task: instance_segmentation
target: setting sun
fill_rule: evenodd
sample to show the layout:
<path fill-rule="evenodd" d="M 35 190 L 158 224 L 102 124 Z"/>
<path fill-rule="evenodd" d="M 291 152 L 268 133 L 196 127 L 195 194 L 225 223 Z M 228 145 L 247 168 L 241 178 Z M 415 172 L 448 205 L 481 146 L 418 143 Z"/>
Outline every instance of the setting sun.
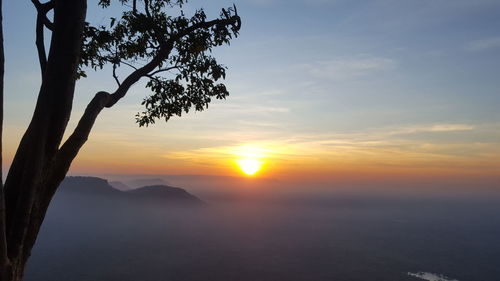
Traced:
<path fill-rule="evenodd" d="M 245 175 L 249 176 L 253 176 L 262 170 L 263 166 L 267 162 L 263 160 L 266 159 L 270 156 L 271 151 L 269 148 L 265 148 L 259 145 L 245 145 L 234 147 L 230 150 L 234 157 L 234 161 L 238 167 Z"/>
<path fill-rule="evenodd" d="M 262 162 L 258 160 L 254 159 L 240 159 L 242 160 L 238 160 L 237 163 L 239 167 L 245 174 L 249 175 L 253 175 L 257 173 L 261 168 L 262 166 Z"/>

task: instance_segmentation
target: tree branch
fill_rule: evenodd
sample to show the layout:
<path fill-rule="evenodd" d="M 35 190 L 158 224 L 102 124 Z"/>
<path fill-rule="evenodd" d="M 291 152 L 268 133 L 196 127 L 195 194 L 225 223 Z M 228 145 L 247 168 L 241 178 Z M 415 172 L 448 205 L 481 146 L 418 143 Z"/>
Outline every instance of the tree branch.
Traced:
<path fill-rule="evenodd" d="M 53 23 L 48 19 L 47 14 L 50 10 L 54 9 L 55 5 L 55 1 L 53 0 L 50 1 L 42 4 L 41 3 L 41 8 L 37 10 L 43 14 L 43 22 L 46 28 L 52 31 L 53 31 L 54 27 Z M 38 0 L 34 0 L 36 1 Z"/>
<path fill-rule="evenodd" d="M 158 67 L 163 60 L 168 57 L 172 48 L 173 48 L 173 43 L 166 48 L 161 48 L 156 56 L 148 63 L 142 67 L 137 69 L 128 76 L 123 81 L 116 91 L 112 94 L 106 107 L 111 107 L 122 98 L 124 97 L 132 85 L 134 84 L 143 77 L 147 75 L 157 67 Z"/>
<path fill-rule="evenodd" d="M 44 26 L 42 17 L 44 16 L 39 13 L 38 12 L 36 23 L 36 39 L 35 43 L 37 48 L 40 67 L 41 69 L 42 77 L 46 67 L 47 62 L 47 58 L 46 53 L 44 41 Z"/>
<path fill-rule="evenodd" d="M 120 64 L 124 64 L 134 69 L 135 70 L 139 69 L 135 66 L 125 61 L 120 60 Z"/>
<path fill-rule="evenodd" d="M 207 29 L 214 26 L 219 25 L 225 26 L 228 25 L 233 25 L 238 31 L 241 27 L 241 20 L 239 16 L 235 15 L 231 17 L 227 17 L 224 19 L 218 19 L 206 22 L 207 21 L 200 22 L 193 25 L 174 35 L 173 37 L 176 41 L 177 40 L 198 29 Z"/>
<path fill-rule="evenodd" d="M 145 12 L 147 16 L 151 18 L 151 14 L 149 8 L 149 0 L 144 0 Z"/>
<path fill-rule="evenodd" d="M 142 67 L 137 69 L 128 76 L 111 96 L 109 102 L 105 107 L 111 107 L 122 98 L 126 95 L 131 86 L 142 78 L 147 76 L 159 66 L 163 60 L 165 60 L 169 55 L 176 41 L 185 36 L 198 29 L 207 29 L 219 25 L 234 25 L 238 30 L 241 26 L 241 21 L 239 15 L 235 15 L 224 19 L 218 19 L 206 22 L 205 21 L 194 24 L 173 35 L 160 46 L 158 54 L 148 63 Z"/>
<path fill-rule="evenodd" d="M 106 92 L 98 92 L 88 105 L 85 111 L 73 132 L 61 147 L 56 155 L 54 173 L 51 178 L 61 179 L 62 180 L 66 174 L 71 164 L 71 163 L 78 153 L 80 149 L 86 142 L 97 117 L 102 110 L 109 101 L 111 95 Z"/>
<path fill-rule="evenodd" d="M 35 41 L 38 53 L 39 60 L 42 76 L 45 70 L 47 62 L 47 58 L 44 41 L 44 27 L 46 27 L 50 30 L 53 30 L 53 25 L 47 17 L 47 13 L 54 8 L 55 3 L 53 0 L 42 4 L 37 0 L 31 0 L 37 10 L 36 31 L 36 41 Z"/>
<path fill-rule="evenodd" d="M 117 64 L 115 63 L 113 63 L 113 66 L 112 75 L 118 86 L 119 88 L 121 84 L 116 73 Z"/>
<path fill-rule="evenodd" d="M 150 76 L 160 73 L 169 71 L 174 69 L 178 69 L 180 67 L 177 65 L 174 66 L 166 68 L 162 68 L 157 70 L 150 73 L 149 74 Z"/>
<path fill-rule="evenodd" d="M 151 75 L 147 75 L 144 77 L 150 78 L 148 79 L 154 80 L 158 82 L 162 82 L 161 81 L 158 77 L 155 77 Z"/>

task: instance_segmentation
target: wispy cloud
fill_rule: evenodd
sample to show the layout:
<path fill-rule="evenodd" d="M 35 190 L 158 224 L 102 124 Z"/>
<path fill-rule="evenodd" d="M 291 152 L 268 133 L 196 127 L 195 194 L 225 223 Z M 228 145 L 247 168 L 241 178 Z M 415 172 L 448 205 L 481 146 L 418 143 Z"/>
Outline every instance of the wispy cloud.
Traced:
<path fill-rule="evenodd" d="M 239 120 L 238 122 L 243 125 L 254 127 L 267 127 L 278 128 L 282 126 L 283 125 L 279 123 L 265 122 L 252 121 L 244 120 Z"/>
<path fill-rule="evenodd" d="M 443 143 L 434 141 L 432 137 L 421 139 L 406 138 L 405 134 L 421 132 L 449 132 L 474 130 L 474 126 L 463 124 L 432 124 L 394 128 L 376 128 L 369 130 L 331 134 L 309 135 L 311 134 L 296 135 L 292 138 L 274 135 L 267 138 L 248 142 L 248 138 L 240 139 L 240 142 L 230 144 L 199 147 L 195 149 L 171 152 L 162 156 L 166 158 L 187 160 L 204 158 L 208 161 L 219 162 L 223 159 L 229 160 L 235 157 L 242 147 L 248 147 L 257 148 L 264 152 L 266 158 L 285 166 L 291 163 L 303 163 L 315 167 L 315 163 L 336 163 L 364 165 L 408 167 L 412 166 L 429 168 L 472 167 L 481 166 L 483 170 L 490 169 L 497 169 L 496 160 L 500 152 L 496 147 L 498 147 L 498 141 L 468 142 L 462 142 L 452 139 Z"/>
<path fill-rule="evenodd" d="M 452 279 L 442 275 L 432 274 L 434 273 L 422 272 L 414 273 L 408 272 L 408 275 L 411 276 L 424 280 L 431 281 L 459 281 L 456 279 Z"/>
<path fill-rule="evenodd" d="M 466 131 L 470 131 L 476 128 L 472 125 L 466 124 L 430 124 L 432 125 L 427 125 L 413 126 L 403 127 L 393 130 L 389 131 L 388 135 L 394 135 L 411 134 L 429 132 L 445 132 Z"/>
<path fill-rule="evenodd" d="M 469 42 L 466 47 L 467 50 L 472 51 L 483 51 L 493 49 L 499 49 L 500 47 L 500 37 L 492 37 L 490 38 L 486 38 Z"/>
<path fill-rule="evenodd" d="M 281 106 L 267 106 L 238 104 L 224 104 L 216 104 L 211 107 L 216 108 L 219 110 L 223 110 L 228 113 L 236 113 L 240 114 L 244 113 L 249 114 L 267 114 L 282 113 L 286 113 L 291 112 L 289 108 Z"/>
<path fill-rule="evenodd" d="M 331 0 L 292 0 L 294 1 L 288 0 L 248 0 L 244 2 L 246 2 L 252 5 L 259 6 L 267 6 L 276 5 L 278 4 L 283 5 L 285 3 L 289 4 L 290 3 L 299 4 L 320 5 L 330 5 L 335 4 L 343 1 Z"/>
<path fill-rule="evenodd" d="M 353 78 L 369 74 L 377 71 L 394 69 L 397 65 L 396 61 L 390 58 L 367 56 L 363 55 L 361 56 L 336 58 L 318 62 L 307 66 L 311 75 L 318 78 L 340 80 Z"/>

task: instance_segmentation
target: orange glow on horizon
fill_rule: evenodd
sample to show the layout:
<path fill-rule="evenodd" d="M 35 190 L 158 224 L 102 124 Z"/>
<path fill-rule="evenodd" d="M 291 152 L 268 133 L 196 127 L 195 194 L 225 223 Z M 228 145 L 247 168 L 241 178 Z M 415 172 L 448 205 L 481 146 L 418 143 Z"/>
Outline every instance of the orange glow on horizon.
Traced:
<path fill-rule="evenodd" d="M 475 155 L 460 155 L 439 153 L 435 150 L 412 151 L 401 147 L 379 147 L 375 144 L 365 145 L 339 145 L 332 149 L 321 142 L 309 142 L 303 143 L 275 141 L 249 142 L 231 145 L 210 146 L 193 149 L 157 146 L 153 145 L 138 149 L 131 143 L 106 140 L 104 137 L 94 136 L 93 140 L 87 144 L 72 165 L 71 170 L 72 174 L 137 174 L 166 175 L 209 175 L 253 179 L 270 178 L 298 183 L 309 186 L 316 182 L 325 183 L 325 185 L 343 184 L 348 185 L 353 182 L 363 182 L 368 185 L 383 182 L 414 182 L 423 180 L 462 179 L 498 179 L 500 168 L 498 161 L 498 153 Z M 15 143 L 9 140 L 6 144 L 4 167 L 5 171 L 13 156 Z M 492 151 L 493 147 L 488 146 L 484 148 Z M 455 151 L 461 151 L 459 146 Z M 246 159 L 253 161 L 242 161 Z"/>

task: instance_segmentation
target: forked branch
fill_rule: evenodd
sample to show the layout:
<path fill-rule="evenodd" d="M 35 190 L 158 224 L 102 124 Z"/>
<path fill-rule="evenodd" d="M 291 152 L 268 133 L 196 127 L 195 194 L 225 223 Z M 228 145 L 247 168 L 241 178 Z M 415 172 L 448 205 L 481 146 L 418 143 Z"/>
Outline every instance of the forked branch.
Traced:
<path fill-rule="evenodd" d="M 53 9 L 55 4 L 54 0 L 44 3 L 42 3 L 37 0 L 31 0 L 37 10 L 36 31 L 36 41 L 35 41 L 38 53 L 39 60 L 42 76 L 45 70 L 47 62 L 47 58 L 46 53 L 44 41 L 44 28 L 51 30 L 53 30 L 53 23 L 48 19 L 47 14 L 49 11 Z"/>

